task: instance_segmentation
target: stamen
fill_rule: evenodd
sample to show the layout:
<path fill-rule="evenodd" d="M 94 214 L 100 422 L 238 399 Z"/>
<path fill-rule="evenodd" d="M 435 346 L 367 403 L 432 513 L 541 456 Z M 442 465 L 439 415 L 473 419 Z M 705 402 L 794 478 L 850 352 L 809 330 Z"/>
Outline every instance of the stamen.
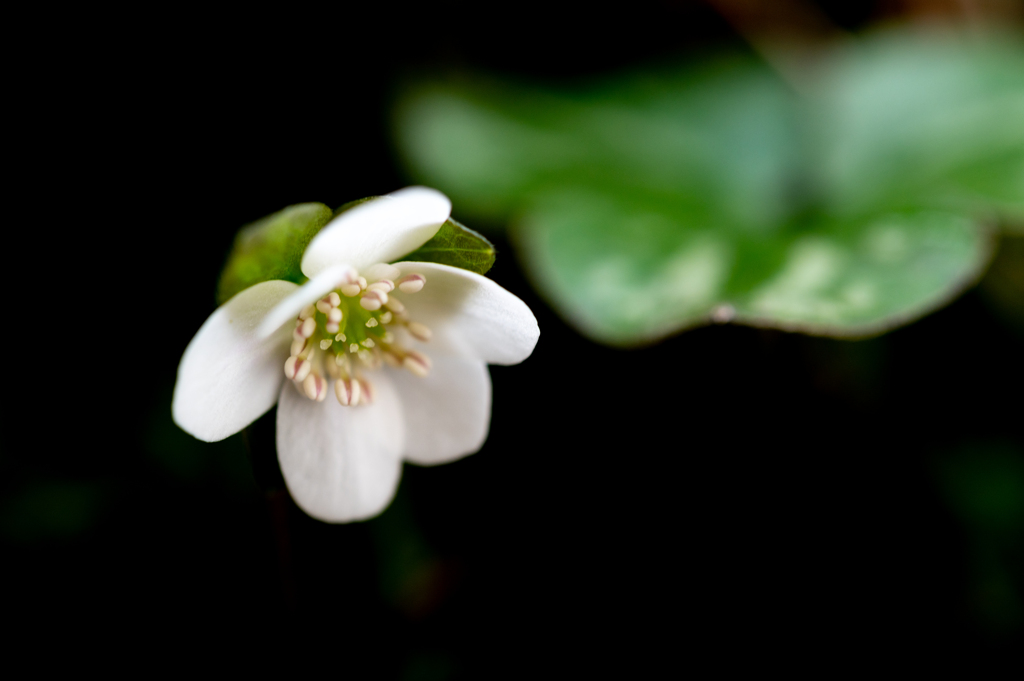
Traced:
<path fill-rule="evenodd" d="M 361 290 L 365 290 L 367 287 L 367 281 L 363 276 L 359 276 L 357 279 L 360 286 Z"/>
<path fill-rule="evenodd" d="M 401 272 L 398 268 L 386 263 L 376 263 L 365 270 L 364 273 L 368 281 L 375 282 L 379 280 L 386 279 L 392 280 L 400 276 Z"/>
<path fill-rule="evenodd" d="M 362 289 L 358 284 L 354 283 L 355 284 L 349 284 L 343 285 L 340 289 L 342 294 L 348 297 L 355 297 L 360 293 Z"/>
<path fill-rule="evenodd" d="M 360 387 L 360 403 L 368 405 L 374 403 L 375 394 L 373 386 L 368 380 L 358 378 L 357 383 Z"/>
<path fill-rule="evenodd" d="M 332 339 L 325 339 L 320 341 L 320 349 L 322 350 L 326 350 L 330 347 L 332 343 Z"/>
<path fill-rule="evenodd" d="M 310 317 L 303 320 L 298 324 L 294 333 L 295 340 L 308 338 L 314 333 L 316 326 L 315 318 Z"/>
<path fill-rule="evenodd" d="M 385 363 L 386 363 L 390 366 L 397 368 L 402 366 L 402 361 L 397 355 L 392 352 L 386 350 L 381 352 L 381 355 Z"/>
<path fill-rule="evenodd" d="M 372 328 L 378 326 L 378 322 L 377 319 L 371 317 L 366 323 L 365 325 L 370 328 Z"/>
<path fill-rule="evenodd" d="M 353 343 L 349 345 L 349 352 L 351 353 L 355 353 L 359 351 L 359 347 L 357 343 Z"/>
<path fill-rule="evenodd" d="M 429 341 L 432 336 L 432 331 L 426 325 L 416 322 L 408 322 L 407 328 L 411 335 L 418 340 L 424 342 Z"/>
<path fill-rule="evenodd" d="M 388 308 L 396 314 L 401 314 L 405 311 L 405 307 L 397 298 L 389 297 L 386 307 Z"/>
<path fill-rule="evenodd" d="M 330 334 L 337 333 L 340 329 L 340 324 L 333 322 L 328 322 L 325 326 L 325 331 Z"/>
<path fill-rule="evenodd" d="M 340 323 L 343 318 L 343 314 L 341 309 L 335 306 L 336 307 L 331 308 L 327 314 L 328 321 L 332 323 Z"/>
<path fill-rule="evenodd" d="M 332 307 L 336 308 L 340 305 L 341 299 L 337 292 L 331 291 L 327 297 L 328 301 Z"/>
<path fill-rule="evenodd" d="M 338 401 L 342 406 L 351 406 L 359 403 L 360 396 L 360 384 L 357 380 L 347 379 L 342 379 L 335 382 L 335 390 Z"/>
<path fill-rule="evenodd" d="M 303 382 L 303 388 L 306 395 L 309 399 L 321 402 L 325 398 L 327 385 L 325 380 L 320 376 L 316 374 L 309 374 Z"/>
<path fill-rule="evenodd" d="M 332 307 L 328 299 L 326 297 L 316 302 L 316 309 L 325 315 L 329 313 Z"/>
<path fill-rule="evenodd" d="M 299 320 L 304 320 L 314 316 L 315 310 L 314 306 L 311 304 L 303 308 L 299 315 Z"/>
<path fill-rule="evenodd" d="M 370 338 L 367 338 L 361 342 L 362 345 L 367 348 L 373 348 L 375 345 L 374 341 Z"/>
<path fill-rule="evenodd" d="M 290 356 L 296 356 L 300 354 L 305 348 L 307 340 L 305 338 L 293 340 L 290 351 Z"/>
<path fill-rule="evenodd" d="M 393 317 L 392 312 L 386 311 L 380 316 L 380 322 L 383 324 L 387 324 L 391 322 Z"/>
<path fill-rule="evenodd" d="M 387 279 L 384 279 L 371 284 L 367 288 L 367 290 L 379 290 L 385 293 L 389 293 L 394 290 L 395 286 L 393 282 Z"/>
<path fill-rule="evenodd" d="M 431 366 L 430 360 L 424 355 L 414 351 L 408 352 L 403 361 L 403 366 L 415 375 L 421 377 L 426 377 L 429 373 Z"/>
<path fill-rule="evenodd" d="M 388 295 L 378 289 L 374 289 L 366 292 L 360 299 L 360 306 L 369 311 L 375 311 L 380 309 L 382 305 L 388 302 Z"/>
<path fill-rule="evenodd" d="M 401 278 L 398 282 L 398 288 L 405 293 L 415 293 L 422 290 L 425 284 L 425 277 L 419 274 L 411 274 Z"/>
<path fill-rule="evenodd" d="M 292 356 L 285 361 L 284 367 L 284 371 L 287 378 L 297 381 L 303 381 L 309 374 L 312 367 L 310 362 L 301 358 Z"/>
<path fill-rule="evenodd" d="M 338 333 L 335 337 L 335 341 L 344 342 L 346 339 L 346 335 L 343 333 Z"/>

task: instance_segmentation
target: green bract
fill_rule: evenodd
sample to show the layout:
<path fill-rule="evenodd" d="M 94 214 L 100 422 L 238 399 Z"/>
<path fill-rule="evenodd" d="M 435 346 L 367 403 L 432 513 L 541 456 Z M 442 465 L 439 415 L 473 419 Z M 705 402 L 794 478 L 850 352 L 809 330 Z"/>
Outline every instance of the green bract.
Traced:
<path fill-rule="evenodd" d="M 475 79 L 429 84 L 410 91 L 397 110 L 398 141 L 413 172 L 451 195 L 462 209 L 492 223 L 511 221 L 514 240 L 529 275 L 558 311 L 590 337 L 613 344 L 642 343 L 694 325 L 726 320 L 841 337 L 873 335 L 916 317 L 949 300 L 977 277 L 989 257 L 989 227 L 1024 223 L 1024 54 L 1018 42 L 1003 38 L 974 43 L 891 33 L 846 48 L 825 61 L 816 84 L 799 96 L 763 64 L 744 58 L 720 59 L 696 68 L 635 75 L 565 93 Z"/>
<path fill-rule="evenodd" d="M 300 268 L 303 253 L 314 236 L 332 219 L 349 209 L 378 197 L 368 197 L 347 203 L 334 211 L 321 203 L 307 203 L 293 205 L 242 228 L 236 238 L 220 278 L 217 293 L 217 304 L 222 304 L 241 291 L 263 281 L 282 280 L 301 284 L 307 281 Z M 495 248 L 485 237 L 449 218 L 429 241 L 400 260 L 441 263 L 482 274 L 489 270 L 495 260 Z"/>

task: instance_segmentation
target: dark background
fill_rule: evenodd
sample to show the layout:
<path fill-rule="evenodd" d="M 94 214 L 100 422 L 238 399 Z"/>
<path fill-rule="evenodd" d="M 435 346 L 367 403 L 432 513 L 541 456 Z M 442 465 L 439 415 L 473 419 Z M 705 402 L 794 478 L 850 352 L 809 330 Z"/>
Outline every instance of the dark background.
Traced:
<path fill-rule="evenodd" d="M 634 2 L 609 12 L 532 2 L 507 5 L 497 23 L 483 4 L 453 2 L 415 8 L 377 6 L 308 14 L 212 14 L 166 6 L 136 17 L 128 29 L 96 13 L 62 20 L 54 34 L 69 40 L 39 68 L 21 108 L 30 121 L 18 138 L 40 149 L 22 175 L 45 185 L 29 238 L 47 251 L 57 239 L 55 304 L 38 303 L 47 319 L 68 315 L 55 335 L 82 341 L 33 359 L 47 381 L 28 411 L 6 416 L 0 470 L 0 540 L 7 583 L 4 612 L 83 632 L 100 612 L 142 627 L 187 620 L 183 635 L 216 641 L 223 631 L 248 631 L 251 657 L 324 663 L 371 678 L 489 678 L 548 670 L 649 672 L 665 664 L 682 671 L 696 659 L 814 665 L 820 654 L 843 666 L 895 651 L 907 659 L 995 661 L 1021 639 L 1024 559 L 1011 484 L 1008 516 L 971 515 L 971 499 L 1017 474 L 1024 450 L 1021 422 L 1022 342 L 1005 284 L 1024 263 L 1019 240 L 1002 249 L 996 278 L 921 321 L 874 340 L 845 342 L 731 326 L 697 329 L 646 349 L 623 351 L 596 346 L 567 327 L 531 291 L 505 238 L 494 236 L 500 257 L 490 275 L 533 308 L 543 333 L 534 355 L 518 367 L 492 367 L 494 409 L 489 439 L 479 454 L 435 469 L 406 466 L 398 499 L 384 515 L 370 522 L 333 526 L 309 519 L 281 494 L 265 495 L 255 483 L 241 436 L 211 445 L 195 441 L 171 423 L 169 404 L 181 351 L 213 308 L 216 278 L 237 227 L 293 203 L 318 200 L 333 206 L 408 185 L 389 137 L 389 106 L 402 82 L 439 69 L 470 69 L 557 84 L 646 64 L 697 59 L 715 49 L 749 49 L 721 17 L 702 3 Z M 817 5 L 848 31 L 901 16 L 905 5 L 865 3 L 852 11 L 829 1 Z M 251 434 L 257 452 L 273 429 L 273 412 Z M 982 480 L 965 493 L 956 480 Z"/>

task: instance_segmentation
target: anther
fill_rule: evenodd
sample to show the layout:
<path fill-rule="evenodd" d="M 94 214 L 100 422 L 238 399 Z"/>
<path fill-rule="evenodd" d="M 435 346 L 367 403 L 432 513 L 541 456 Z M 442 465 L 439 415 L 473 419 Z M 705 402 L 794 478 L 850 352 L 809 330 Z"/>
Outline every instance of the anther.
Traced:
<path fill-rule="evenodd" d="M 306 342 L 307 342 L 305 338 L 293 340 L 290 351 L 290 356 L 296 356 L 300 354 L 305 348 Z"/>
<path fill-rule="evenodd" d="M 327 299 L 332 307 L 339 307 L 341 299 L 337 292 L 332 291 L 328 294 Z"/>
<path fill-rule="evenodd" d="M 367 348 L 373 348 L 375 345 L 374 341 L 370 338 L 367 338 L 361 342 L 362 345 Z"/>
<path fill-rule="evenodd" d="M 330 347 L 332 343 L 332 339 L 325 339 L 320 341 L 320 349 L 322 350 L 326 350 Z"/>
<path fill-rule="evenodd" d="M 386 350 L 381 353 L 384 362 L 393 367 L 400 367 L 402 363 L 401 359 L 395 354 Z"/>
<path fill-rule="evenodd" d="M 367 380 L 363 379 L 359 379 L 355 382 L 360 386 L 360 403 L 369 405 L 373 403 L 375 395 L 373 385 Z"/>
<path fill-rule="evenodd" d="M 414 374 L 422 378 L 428 376 L 431 366 L 431 362 L 426 356 L 414 351 L 410 351 L 406 355 L 403 361 L 403 366 Z"/>
<path fill-rule="evenodd" d="M 424 342 L 429 341 L 432 336 L 432 331 L 426 325 L 416 322 L 408 322 L 407 328 L 411 335 L 418 340 Z"/>
<path fill-rule="evenodd" d="M 295 334 L 295 339 L 304 338 L 309 338 L 313 333 L 316 327 L 316 321 L 312 318 L 306 318 L 296 327 Z"/>
<path fill-rule="evenodd" d="M 378 322 L 377 319 L 370 317 L 372 318 L 368 319 L 365 325 L 370 328 L 372 328 L 378 326 Z"/>
<path fill-rule="evenodd" d="M 330 334 L 336 333 L 340 331 L 340 324 L 335 322 L 328 322 L 325 326 L 325 331 Z"/>
<path fill-rule="evenodd" d="M 354 343 L 353 343 L 349 345 L 349 352 L 354 353 L 358 352 L 359 348 L 358 344 Z"/>
<path fill-rule="evenodd" d="M 325 380 L 320 376 L 316 374 L 309 374 L 303 381 L 303 388 L 306 395 L 309 399 L 320 402 L 325 398 L 327 385 Z"/>
<path fill-rule="evenodd" d="M 316 302 L 316 309 L 325 315 L 329 313 L 332 307 L 328 299 L 326 297 Z"/>
<path fill-rule="evenodd" d="M 405 311 L 405 307 L 398 299 L 390 296 L 386 305 L 390 310 L 396 314 L 400 314 Z"/>
<path fill-rule="evenodd" d="M 346 340 L 346 335 L 343 333 L 338 333 L 335 337 L 334 341 L 343 342 Z"/>
<path fill-rule="evenodd" d="M 398 282 L 398 287 L 402 292 L 409 293 L 415 293 L 421 290 L 425 284 L 425 277 L 419 274 L 411 274 L 401 278 Z"/>
<path fill-rule="evenodd" d="M 367 281 L 363 276 L 359 276 L 357 279 L 361 289 L 364 290 L 367 288 Z"/>
<path fill-rule="evenodd" d="M 366 292 L 360 299 L 360 306 L 369 311 L 375 311 L 380 309 L 382 305 L 388 302 L 388 295 L 382 291 L 375 289 Z"/>
<path fill-rule="evenodd" d="M 342 310 L 337 307 L 332 307 L 327 314 L 328 322 L 339 323 L 342 321 L 343 315 Z"/>
<path fill-rule="evenodd" d="M 314 305 L 310 304 L 303 308 L 299 315 L 299 320 L 304 320 L 314 316 L 315 310 Z"/>
<path fill-rule="evenodd" d="M 384 263 L 377 263 L 367 268 L 364 273 L 368 281 L 376 281 L 384 279 L 392 280 L 401 275 L 401 271 L 396 267 L 392 265 Z"/>
<path fill-rule="evenodd" d="M 367 290 L 379 290 L 385 293 L 389 293 L 394 290 L 395 286 L 393 282 L 387 279 L 383 279 L 368 285 Z"/>
<path fill-rule="evenodd" d="M 343 379 L 335 382 L 335 390 L 337 399 L 342 406 L 352 406 L 359 403 L 360 395 L 360 385 L 357 380 L 347 379 Z"/>
<path fill-rule="evenodd" d="M 340 289 L 343 295 L 347 297 L 353 297 L 358 295 L 363 289 L 356 283 L 343 285 Z"/>
<path fill-rule="evenodd" d="M 289 358 L 285 361 L 284 368 L 285 374 L 287 378 L 297 381 L 301 381 L 309 375 L 311 368 L 311 362 L 294 356 Z"/>
<path fill-rule="evenodd" d="M 387 324 L 391 322 L 393 317 L 392 312 L 386 311 L 380 316 L 380 322 L 383 324 Z"/>

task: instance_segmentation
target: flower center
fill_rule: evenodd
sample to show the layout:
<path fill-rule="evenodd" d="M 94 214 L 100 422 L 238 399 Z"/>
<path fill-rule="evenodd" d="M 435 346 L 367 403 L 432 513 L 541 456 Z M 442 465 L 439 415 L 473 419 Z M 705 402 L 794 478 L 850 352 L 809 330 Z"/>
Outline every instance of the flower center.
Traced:
<path fill-rule="evenodd" d="M 403 346 L 398 336 L 406 333 L 417 340 L 426 341 L 432 336 L 429 328 L 410 319 L 405 307 L 394 293 L 414 294 L 423 288 L 427 279 L 418 273 L 398 278 L 400 271 L 391 265 L 379 264 L 369 267 L 366 277 L 355 274 L 338 283 L 337 288 L 301 311 L 296 321 L 290 355 L 284 365 L 284 373 L 310 400 L 323 401 L 328 390 L 328 378 L 333 379 L 337 400 L 344 406 L 372 404 L 375 390 L 364 372 L 380 368 L 383 363 L 406 369 L 422 378 L 429 373 L 431 362 L 427 356 Z"/>

